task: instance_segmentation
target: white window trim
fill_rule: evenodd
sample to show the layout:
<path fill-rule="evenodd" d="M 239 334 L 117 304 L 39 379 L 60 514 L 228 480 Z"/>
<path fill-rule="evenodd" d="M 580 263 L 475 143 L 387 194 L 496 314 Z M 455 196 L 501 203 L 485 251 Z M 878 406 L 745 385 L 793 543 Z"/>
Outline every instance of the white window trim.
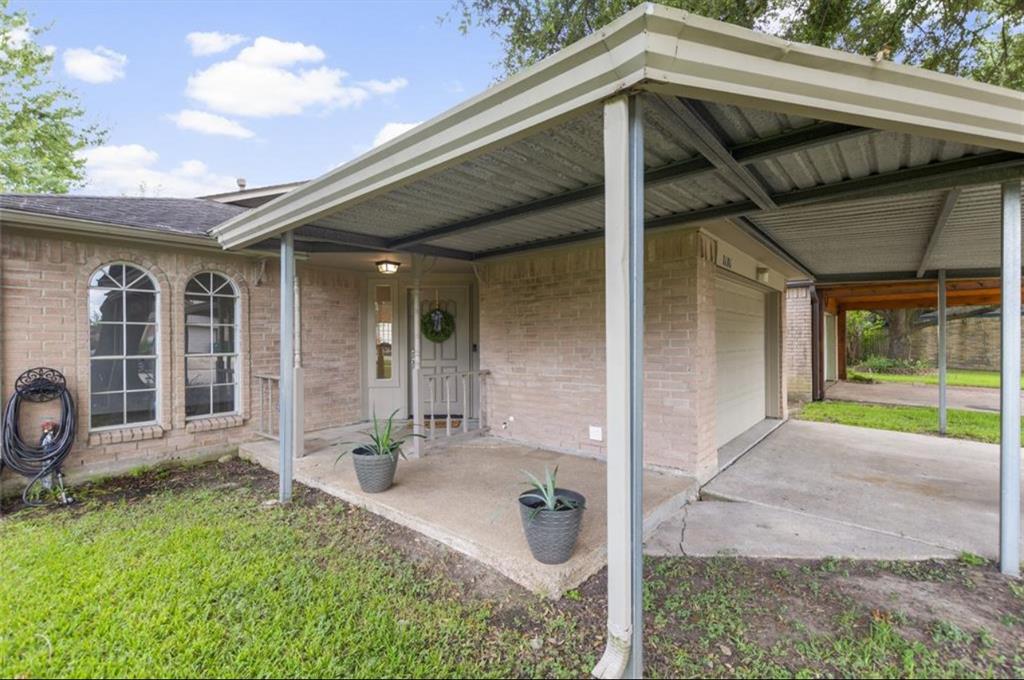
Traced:
<path fill-rule="evenodd" d="M 183 403 L 186 423 L 241 415 L 241 390 L 242 380 L 241 353 L 240 348 L 241 342 L 240 303 L 241 297 L 239 289 L 233 278 L 225 273 L 213 270 L 206 270 L 192 274 L 185 285 L 185 289 L 182 293 L 183 301 L 190 295 L 214 298 L 214 293 L 187 293 L 187 287 L 195 278 L 205 274 L 215 274 L 224 278 L 230 287 L 234 301 L 234 321 L 232 325 L 234 329 L 234 352 L 229 353 L 221 352 L 199 353 L 193 354 L 188 352 L 187 337 L 187 329 L 189 325 L 187 318 L 183 319 L 184 353 L 183 377 L 185 393 Z M 233 357 L 234 361 L 233 404 L 233 409 L 229 411 L 187 415 L 187 390 L 192 389 L 188 384 L 188 370 L 187 363 L 189 358 L 204 358 Z M 213 408 L 213 389 L 216 384 L 210 383 L 210 408 Z M 225 326 L 229 324 L 212 324 L 212 305 L 210 329 L 216 326 Z M 225 294 L 215 297 L 230 297 Z M 225 383 L 216 386 L 229 385 Z"/>
<path fill-rule="evenodd" d="M 139 270 L 152 281 L 155 299 L 154 320 L 153 325 L 155 329 L 153 346 L 155 352 L 151 355 L 93 356 L 90 338 L 89 357 L 89 385 L 87 413 L 90 433 L 98 433 L 159 425 L 162 402 L 160 354 L 161 334 L 162 292 L 158 281 L 149 269 L 139 264 L 126 261 L 113 261 L 96 268 L 90 273 L 86 304 L 91 314 L 91 293 L 95 290 L 120 290 L 124 292 L 129 290 L 125 284 L 120 289 L 92 286 L 92 280 L 99 271 L 116 265 L 129 266 Z M 111 391 L 94 393 L 92 387 L 92 360 L 110 359 L 126 361 L 133 358 L 154 359 L 154 390 L 129 390 Z M 92 427 L 92 397 L 96 394 L 120 394 L 125 396 L 129 393 L 150 391 L 155 392 L 154 407 L 155 418 L 151 420 L 96 427 Z M 122 416 L 126 416 L 126 405 L 122 403 Z M 123 318 L 121 322 L 122 328 L 129 323 Z M 122 385 L 126 385 L 125 376 L 122 372 Z M 91 318 L 89 322 L 91 328 Z"/>

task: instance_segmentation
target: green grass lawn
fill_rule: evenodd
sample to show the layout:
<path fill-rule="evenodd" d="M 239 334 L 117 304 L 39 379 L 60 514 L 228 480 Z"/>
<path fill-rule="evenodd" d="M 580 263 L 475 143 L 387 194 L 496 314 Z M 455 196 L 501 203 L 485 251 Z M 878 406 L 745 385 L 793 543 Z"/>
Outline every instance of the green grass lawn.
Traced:
<path fill-rule="evenodd" d="M 795 417 L 805 420 L 834 423 L 879 429 L 924 434 L 938 434 L 938 409 L 933 407 L 913 406 L 900 406 L 837 401 L 825 401 L 807 403 Z M 948 436 L 991 443 L 998 443 L 1000 434 L 999 414 L 951 409 L 948 412 Z"/>
<path fill-rule="evenodd" d="M 995 371 L 965 370 L 951 369 L 947 371 L 947 386 L 999 388 L 1000 384 L 1000 373 Z M 932 372 L 923 374 L 909 375 L 857 371 L 850 369 L 848 375 L 850 380 L 872 380 L 880 382 L 938 385 L 938 372 Z M 1024 387 L 1024 377 L 1022 377 L 1022 387 Z"/>
<path fill-rule="evenodd" d="M 556 603 L 534 597 L 466 558 L 402 528 L 300 485 L 290 506 L 265 506 L 263 500 L 274 495 L 276 477 L 239 461 L 147 473 L 74 490 L 80 502 L 71 509 L 22 509 L 0 520 L 0 677 L 586 677 L 602 651 L 605 634 L 605 582 L 600 574 Z M 887 677 L 910 676 L 995 677 L 1024 675 L 1024 590 L 980 560 L 914 563 L 678 558 L 648 558 L 645 580 L 646 672 L 651 677 Z"/>

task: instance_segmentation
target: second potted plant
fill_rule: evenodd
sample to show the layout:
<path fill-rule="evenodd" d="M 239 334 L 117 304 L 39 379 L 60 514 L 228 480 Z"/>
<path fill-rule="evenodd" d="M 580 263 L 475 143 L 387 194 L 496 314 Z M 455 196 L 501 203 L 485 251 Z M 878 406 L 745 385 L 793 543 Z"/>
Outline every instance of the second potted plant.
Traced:
<path fill-rule="evenodd" d="M 562 564 L 572 556 L 579 534 L 586 501 L 584 496 L 574 491 L 558 488 L 556 482 L 558 466 L 552 471 L 546 468 L 543 482 L 529 472 L 523 471 L 530 481 L 532 488 L 518 496 L 521 518 L 529 547 L 535 559 L 544 564 Z"/>
<path fill-rule="evenodd" d="M 354 447 L 341 451 L 335 463 L 351 452 L 355 471 L 361 488 L 365 493 L 378 493 L 388 490 L 393 484 L 399 457 L 406 458 L 401 448 L 410 437 L 423 435 L 410 433 L 403 436 L 395 436 L 393 420 L 398 411 L 396 409 L 383 423 L 373 414 L 373 428 L 369 435 L 370 441 L 365 443 L 353 442 L 345 442 L 338 445 Z"/>

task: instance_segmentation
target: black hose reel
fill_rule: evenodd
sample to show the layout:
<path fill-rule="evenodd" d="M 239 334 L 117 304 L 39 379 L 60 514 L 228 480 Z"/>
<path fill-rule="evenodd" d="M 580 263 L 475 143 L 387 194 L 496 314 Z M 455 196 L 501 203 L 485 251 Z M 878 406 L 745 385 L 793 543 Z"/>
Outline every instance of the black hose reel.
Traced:
<path fill-rule="evenodd" d="M 73 502 L 64 489 L 61 465 L 70 453 L 75 438 L 77 426 L 74 401 L 67 387 L 65 376 L 57 370 L 44 367 L 38 367 L 24 372 L 17 379 L 14 392 L 8 402 L 3 415 L 3 433 L 0 451 L 0 473 L 6 466 L 30 480 L 22 495 L 23 501 L 29 505 L 40 505 L 42 501 L 30 500 L 30 492 L 36 484 L 42 484 L 45 489 L 54 489 L 61 505 Z M 61 417 L 59 422 L 46 427 L 38 444 L 27 443 L 22 437 L 19 424 L 20 409 L 23 401 L 39 403 L 49 402 L 59 399 L 61 403 Z"/>

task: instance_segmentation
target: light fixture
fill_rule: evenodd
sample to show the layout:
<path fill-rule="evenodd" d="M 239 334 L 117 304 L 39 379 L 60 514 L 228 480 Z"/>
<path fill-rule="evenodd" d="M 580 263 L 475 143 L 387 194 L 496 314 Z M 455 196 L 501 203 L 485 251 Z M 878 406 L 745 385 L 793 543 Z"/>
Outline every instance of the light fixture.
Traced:
<path fill-rule="evenodd" d="M 375 262 L 378 272 L 381 274 L 389 275 L 397 273 L 400 263 L 398 262 L 387 260 L 383 260 Z"/>

